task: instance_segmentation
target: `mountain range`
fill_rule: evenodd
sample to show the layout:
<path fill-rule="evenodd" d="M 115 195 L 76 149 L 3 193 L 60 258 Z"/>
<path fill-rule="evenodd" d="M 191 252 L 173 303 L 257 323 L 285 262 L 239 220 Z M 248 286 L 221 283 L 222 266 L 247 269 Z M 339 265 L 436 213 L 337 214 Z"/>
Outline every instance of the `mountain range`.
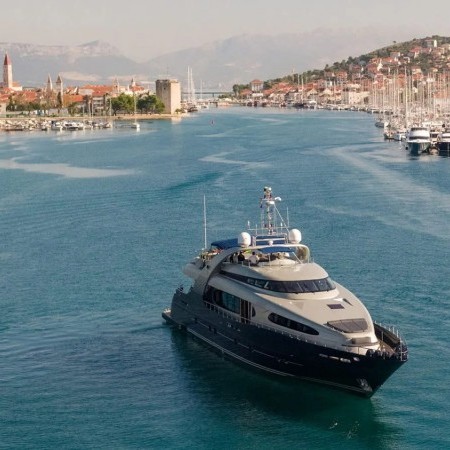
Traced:
<path fill-rule="evenodd" d="M 245 84 L 256 78 L 263 80 L 312 69 L 321 69 L 327 64 L 361 54 L 391 43 L 382 29 L 362 28 L 358 30 L 345 29 L 341 30 L 318 29 L 308 32 L 290 33 L 275 35 L 241 35 L 195 47 L 174 52 L 159 56 L 142 63 L 136 62 L 121 53 L 113 46 L 103 41 L 96 41 L 74 46 L 50 46 L 22 43 L 0 43 L 0 53 L 8 52 L 12 62 L 14 79 L 23 86 L 44 87 L 49 74 L 54 82 L 59 73 L 62 77 L 65 85 L 81 85 L 86 83 L 109 84 L 116 78 L 127 85 L 133 77 L 140 84 L 151 83 L 160 78 L 177 78 L 183 86 L 187 86 L 187 68 L 191 68 L 196 90 L 230 91 L 234 84 Z"/>

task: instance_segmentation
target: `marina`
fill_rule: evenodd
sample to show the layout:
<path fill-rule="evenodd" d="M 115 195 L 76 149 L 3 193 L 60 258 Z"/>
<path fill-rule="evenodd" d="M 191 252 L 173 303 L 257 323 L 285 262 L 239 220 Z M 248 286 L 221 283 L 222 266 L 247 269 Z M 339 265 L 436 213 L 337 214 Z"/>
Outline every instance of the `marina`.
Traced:
<path fill-rule="evenodd" d="M 385 141 L 371 114 L 349 111 L 243 107 L 239 108 L 212 108 L 190 115 L 189 119 L 142 121 L 139 134 L 130 128 L 55 132 L 0 132 L 0 226 L 2 230 L 1 265 L 0 373 L 2 390 L 0 401 L 0 443 L 5 448 L 199 448 L 281 449 L 295 447 L 351 449 L 446 448 L 450 423 L 446 414 L 449 350 L 445 339 L 450 273 L 448 224 L 450 220 L 449 157 L 424 153 L 413 157 L 397 142 Z M 315 269 L 319 263 L 331 278 L 356 294 L 375 322 L 397 328 L 408 348 L 408 361 L 367 399 L 343 390 L 256 370 L 219 355 L 203 343 L 169 327 L 161 316 L 181 284 L 187 293 L 192 280 L 182 273 L 183 266 L 210 244 L 231 237 L 258 225 L 259 202 L 267 185 L 283 200 L 276 205 L 288 224 L 302 232 L 301 243 L 310 248 Z M 203 226 L 205 197 L 207 245 Z M 246 268 L 253 273 L 270 267 Z"/>

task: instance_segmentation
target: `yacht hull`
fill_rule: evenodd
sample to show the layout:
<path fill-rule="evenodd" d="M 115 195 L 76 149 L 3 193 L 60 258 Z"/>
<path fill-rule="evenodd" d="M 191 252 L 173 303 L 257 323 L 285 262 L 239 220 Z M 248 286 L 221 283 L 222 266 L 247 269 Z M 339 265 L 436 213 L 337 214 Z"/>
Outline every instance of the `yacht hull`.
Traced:
<path fill-rule="evenodd" d="M 450 141 L 445 141 L 441 142 L 438 142 L 437 145 L 438 150 L 440 155 L 449 156 L 450 156 Z"/>
<path fill-rule="evenodd" d="M 431 144 L 431 142 L 407 142 L 407 147 L 411 155 L 417 155 L 417 156 L 423 153 L 425 153 L 429 151 Z"/>
<path fill-rule="evenodd" d="M 324 347 L 311 341 L 303 340 L 288 332 L 277 332 L 268 327 L 252 323 L 250 319 L 238 319 L 228 314 L 221 313 L 217 308 L 204 302 L 202 296 L 192 290 L 186 294 L 178 289 L 173 298 L 171 309 L 163 312 L 163 318 L 170 324 L 197 338 L 224 356 L 259 370 L 282 376 L 293 377 L 308 381 L 320 383 L 333 387 L 347 390 L 369 398 L 404 362 L 397 357 L 384 354 L 368 356 Z"/>

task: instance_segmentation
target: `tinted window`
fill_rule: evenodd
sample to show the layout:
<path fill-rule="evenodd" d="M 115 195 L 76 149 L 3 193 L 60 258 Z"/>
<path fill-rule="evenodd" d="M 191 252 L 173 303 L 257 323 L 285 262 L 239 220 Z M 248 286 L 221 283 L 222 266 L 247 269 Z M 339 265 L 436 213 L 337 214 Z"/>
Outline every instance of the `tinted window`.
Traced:
<path fill-rule="evenodd" d="M 305 293 L 329 291 L 335 289 L 335 284 L 329 277 L 321 279 L 315 280 L 282 281 L 260 279 L 247 277 L 237 274 L 222 272 L 223 275 L 232 278 L 250 285 L 276 292 L 291 293 Z"/>
<path fill-rule="evenodd" d="M 208 287 L 205 293 L 204 300 L 209 304 L 214 304 L 222 308 L 237 314 L 241 314 L 241 304 L 245 302 L 246 308 L 251 307 L 251 316 L 254 317 L 256 313 L 254 309 L 249 302 L 240 299 L 240 298 L 233 295 L 216 289 L 211 287 Z"/>
<path fill-rule="evenodd" d="M 293 330 L 308 334 L 314 335 L 318 335 L 319 333 L 318 331 L 309 326 L 293 320 L 284 317 L 274 313 L 272 313 L 267 317 L 270 321 L 276 324 Z"/>

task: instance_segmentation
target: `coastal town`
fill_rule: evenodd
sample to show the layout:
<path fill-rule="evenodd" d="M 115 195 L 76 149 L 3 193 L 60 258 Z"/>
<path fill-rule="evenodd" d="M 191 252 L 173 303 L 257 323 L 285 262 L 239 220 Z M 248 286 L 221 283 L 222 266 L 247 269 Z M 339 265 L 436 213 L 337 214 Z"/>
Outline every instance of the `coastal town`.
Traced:
<path fill-rule="evenodd" d="M 178 81 L 173 79 L 155 80 L 155 93 L 139 84 L 132 78 L 129 84 L 122 86 L 116 78 L 112 85 L 101 85 L 65 86 L 63 79 L 59 73 L 54 84 L 49 74 L 44 87 L 32 88 L 25 88 L 13 79 L 13 65 L 10 56 L 6 53 L 4 57 L 3 68 L 3 80 L 0 84 L 0 130 L 9 131 L 18 131 L 36 129 L 46 130 L 51 129 L 60 130 L 64 128 L 71 130 L 89 127 L 110 127 L 114 118 L 128 119 L 163 117 L 171 117 L 181 112 L 181 87 Z M 72 120 L 77 117 L 77 121 Z"/>
<path fill-rule="evenodd" d="M 242 106 L 365 111 L 374 114 L 376 126 L 382 128 L 386 139 L 406 141 L 411 128 L 420 128 L 419 136 L 427 141 L 419 146 L 417 152 L 428 152 L 437 146 L 438 141 L 446 139 L 445 147 L 448 151 L 448 125 L 450 114 L 449 94 L 450 42 L 433 38 L 426 38 L 402 51 L 394 47 L 382 56 L 376 55 L 370 58 L 349 58 L 346 64 L 337 62 L 321 71 L 292 74 L 281 79 L 269 81 L 253 80 L 246 85 L 233 86 L 233 92 L 220 98 L 202 99 L 196 98 L 191 71 L 183 95 L 181 83 L 175 79 L 156 80 L 154 92 L 132 78 L 128 84 L 120 84 L 117 78 L 111 85 L 97 85 L 67 86 L 59 73 L 54 84 L 49 74 L 44 87 L 26 88 L 13 79 L 13 68 L 10 56 L 5 54 L 3 68 L 3 81 L 0 85 L 0 129 L 7 131 L 28 129 L 108 127 L 118 118 L 123 119 L 169 118 L 212 106 L 235 105 Z M 65 123 L 54 119 L 66 116 Z M 411 143 L 410 148 L 416 147 L 415 143 Z"/>

